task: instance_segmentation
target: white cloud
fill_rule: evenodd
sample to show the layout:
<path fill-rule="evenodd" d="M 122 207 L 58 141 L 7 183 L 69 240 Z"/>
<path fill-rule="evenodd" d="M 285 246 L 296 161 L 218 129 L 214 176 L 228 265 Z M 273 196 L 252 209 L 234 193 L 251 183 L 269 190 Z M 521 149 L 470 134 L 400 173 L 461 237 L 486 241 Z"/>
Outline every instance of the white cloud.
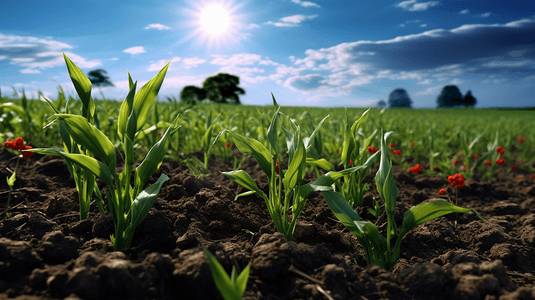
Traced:
<path fill-rule="evenodd" d="M 292 0 L 293 3 L 298 4 L 304 7 L 321 7 L 317 4 L 312 2 L 306 1 L 296 0 Z"/>
<path fill-rule="evenodd" d="M 195 57 L 191 58 L 184 58 L 182 61 L 184 65 L 185 68 L 188 69 L 196 67 L 200 64 L 207 62 L 207 60 L 206 59 L 202 59 Z"/>
<path fill-rule="evenodd" d="M 427 27 L 427 24 L 421 24 L 420 27 L 425 28 L 423 27 Z"/>
<path fill-rule="evenodd" d="M 468 14 L 469 13 L 469 9 L 464 9 L 466 10 L 463 10 L 459 13 L 462 14 Z"/>
<path fill-rule="evenodd" d="M 408 0 L 397 4 L 396 6 L 408 11 L 424 11 L 432 7 L 436 6 L 441 3 L 438 1 L 434 1 L 419 3 L 417 3 L 417 0 Z"/>
<path fill-rule="evenodd" d="M 238 65 L 252 65 L 256 64 L 265 65 L 273 65 L 275 66 L 279 64 L 266 58 L 267 59 L 263 59 L 261 55 L 256 54 L 244 53 L 234 54 L 230 56 L 226 55 L 211 55 L 215 58 L 209 64 L 226 66 L 233 65 L 231 66 Z"/>
<path fill-rule="evenodd" d="M 492 13 L 491 12 L 487 12 L 485 13 L 484 13 L 480 16 L 483 18 L 489 17 Z"/>
<path fill-rule="evenodd" d="M 150 24 L 143 28 L 148 30 L 151 29 L 164 30 L 168 30 L 171 28 L 162 24 L 156 23 L 154 24 Z"/>
<path fill-rule="evenodd" d="M 0 59 L 8 60 L 9 64 L 21 67 L 19 71 L 24 74 L 36 74 L 41 72 L 41 70 L 66 65 L 61 50 L 73 49 L 71 45 L 50 39 L 44 39 L 33 37 L 9 35 L 0 34 Z M 81 68 L 88 68 L 102 65 L 99 60 L 88 60 L 67 50 L 66 55 Z"/>
<path fill-rule="evenodd" d="M 150 65 L 147 69 L 147 71 L 155 71 L 159 72 L 169 61 L 170 60 L 163 59 L 151 64 Z M 173 67 L 174 68 L 176 63 L 182 60 L 181 59 L 180 57 L 173 57 L 171 60 L 171 64 L 168 70 L 169 71 L 171 71 Z"/>
<path fill-rule="evenodd" d="M 535 19 L 522 19 L 504 24 L 480 24 L 464 25 L 450 30 L 438 29 L 425 31 L 421 33 L 397 37 L 389 40 L 347 42 L 327 48 L 306 50 L 302 58 L 290 58 L 294 66 L 278 65 L 275 73 L 267 76 L 272 80 L 295 91 L 306 93 L 312 91 L 328 91 L 334 94 L 351 92 L 356 87 L 370 83 L 379 78 L 388 78 L 394 80 L 417 80 L 419 84 L 427 85 L 437 81 L 458 80 L 459 76 L 469 73 L 473 76 L 493 74 L 505 75 L 510 74 L 517 74 L 522 77 L 535 72 L 535 52 L 532 40 L 525 38 L 535 31 Z"/>
<path fill-rule="evenodd" d="M 273 25 L 277 27 L 295 27 L 299 25 L 301 23 L 306 20 L 310 20 L 315 18 L 319 16 L 317 15 L 302 15 L 298 14 L 300 15 L 295 15 L 284 17 L 280 19 L 279 18 L 280 22 L 272 22 L 270 21 L 265 24 L 268 24 Z"/>
<path fill-rule="evenodd" d="M 145 53 L 146 52 L 143 46 L 136 46 L 134 47 L 128 48 L 124 50 L 123 51 L 123 52 L 128 53 L 133 55 L 141 53 Z"/>

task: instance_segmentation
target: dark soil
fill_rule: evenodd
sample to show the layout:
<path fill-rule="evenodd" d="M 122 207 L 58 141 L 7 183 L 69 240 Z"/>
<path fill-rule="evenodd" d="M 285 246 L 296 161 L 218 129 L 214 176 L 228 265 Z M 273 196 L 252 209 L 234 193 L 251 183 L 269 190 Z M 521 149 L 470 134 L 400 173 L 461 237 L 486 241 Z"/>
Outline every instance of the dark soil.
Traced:
<path fill-rule="evenodd" d="M 365 267 L 362 248 L 355 237 L 335 218 L 320 194 L 313 194 L 302 213 L 292 242 L 287 242 L 275 229 L 262 199 L 255 195 L 234 199 L 243 189 L 219 172 L 232 170 L 232 164 L 210 160 L 210 176 L 199 180 L 184 166 L 168 160 L 151 179 L 153 183 L 162 171 L 172 178 L 164 184 L 158 200 L 149 215 L 137 229 L 131 249 L 113 253 L 109 235 L 114 232 L 110 215 L 102 216 L 94 203 L 88 219 L 80 221 L 77 190 L 62 159 L 51 156 L 35 156 L 20 163 L 11 202 L 10 217 L 5 217 L 8 188 L 4 178 L 11 174 L 5 169 L 0 174 L 0 298 L 41 299 L 221 299 L 214 284 L 201 245 L 206 245 L 229 272 L 234 264 L 240 271 L 251 262 L 251 270 L 244 299 L 535 299 L 535 181 L 526 175 L 522 180 L 514 180 L 511 174 L 498 174 L 495 182 L 471 178 L 459 193 L 459 205 L 476 209 L 488 222 L 483 222 L 473 213 L 447 215 L 417 227 L 407 234 L 402 243 L 400 260 L 391 273 L 373 265 Z M 446 180 L 436 177 L 424 177 L 406 172 L 395 165 L 394 174 L 399 190 L 397 223 L 402 224 L 402 213 L 414 205 L 438 198 L 455 199 L 455 192 Z M 241 166 L 266 190 L 265 177 L 254 160 L 248 159 Z M 365 205 L 371 205 L 373 196 L 378 197 L 374 184 L 375 170 L 364 180 L 372 185 L 365 197 Z M 0 152 L 0 166 L 4 166 L 13 153 Z M 373 219 L 365 210 L 359 210 L 364 219 Z M 449 192 L 442 197 L 436 192 L 444 187 Z M 315 180 L 310 174 L 305 181 Z"/>

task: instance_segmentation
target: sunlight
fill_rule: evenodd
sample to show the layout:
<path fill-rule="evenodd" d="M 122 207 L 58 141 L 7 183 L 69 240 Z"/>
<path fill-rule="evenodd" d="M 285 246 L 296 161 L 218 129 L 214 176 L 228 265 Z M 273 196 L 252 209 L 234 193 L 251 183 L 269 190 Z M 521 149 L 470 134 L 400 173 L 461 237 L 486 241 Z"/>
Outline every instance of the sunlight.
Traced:
<path fill-rule="evenodd" d="M 206 32 L 212 35 L 218 35 L 224 32 L 228 26 L 229 18 L 227 12 L 224 8 L 219 5 L 213 5 L 204 9 L 201 15 L 201 22 Z"/>
<path fill-rule="evenodd" d="M 188 20 L 184 24 L 185 27 L 190 29 L 186 36 L 182 38 L 181 43 L 194 38 L 197 47 L 210 51 L 217 51 L 222 48 L 235 47 L 244 37 L 243 29 L 244 25 L 243 20 L 245 15 L 236 13 L 243 6 L 244 2 L 237 3 L 233 0 L 190 0 L 191 8 L 184 9 L 181 13 L 187 16 Z"/>

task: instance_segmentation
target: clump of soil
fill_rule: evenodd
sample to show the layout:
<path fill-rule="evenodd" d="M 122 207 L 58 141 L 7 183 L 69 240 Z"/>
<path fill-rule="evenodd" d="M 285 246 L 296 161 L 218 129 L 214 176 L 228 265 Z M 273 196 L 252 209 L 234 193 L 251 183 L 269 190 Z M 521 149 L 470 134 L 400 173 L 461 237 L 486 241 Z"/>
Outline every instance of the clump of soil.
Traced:
<path fill-rule="evenodd" d="M 365 266 L 364 253 L 356 238 L 336 219 L 319 193 L 312 196 L 301 215 L 292 241 L 286 242 L 283 235 L 275 231 L 263 200 L 255 195 L 233 199 L 243 189 L 219 172 L 232 170 L 232 164 L 210 159 L 210 176 L 198 179 L 184 166 L 174 161 L 165 161 L 160 169 L 152 178 L 153 183 L 162 171 L 171 178 L 162 188 L 159 199 L 142 224 L 137 228 L 131 248 L 115 253 L 108 236 L 113 233 L 113 223 L 109 215 L 102 216 L 94 203 L 88 219 L 80 221 L 77 191 L 63 159 L 51 156 L 35 156 L 20 163 L 9 210 L 5 211 L 8 187 L 4 179 L 0 182 L 0 298 L 45 299 L 222 299 L 213 282 L 201 245 L 206 245 L 229 272 L 234 264 L 240 270 L 251 262 L 251 270 L 244 299 L 535 299 L 535 182 L 527 177 L 521 180 L 508 179 L 507 174 L 498 174 L 495 182 L 483 181 L 475 177 L 466 181 L 466 185 L 459 193 L 459 205 L 475 209 L 489 221 L 484 223 L 473 213 L 447 215 L 419 226 L 407 234 L 402 243 L 400 260 L 390 273 L 375 266 Z M 454 200 L 455 192 L 445 179 L 410 174 L 395 165 L 394 174 L 399 190 L 397 222 L 401 225 L 403 212 L 416 204 L 439 198 Z M 266 189 L 266 179 L 254 160 L 248 158 L 240 167 L 250 173 L 262 189 Z M 377 195 L 374 184 L 375 170 L 364 179 L 372 188 L 365 196 L 365 205 L 371 206 Z M 4 166 L 13 155 L 5 151 L 0 153 L 0 165 Z M 359 209 L 364 219 L 373 218 L 365 209 Z M 442 197 L 436 192 L 443 187 L 449 192 Z M 0 179 L 9 176 L 9 171 L 0 172 Z M 305 180 L 315 180 L 311 174 Z"/>

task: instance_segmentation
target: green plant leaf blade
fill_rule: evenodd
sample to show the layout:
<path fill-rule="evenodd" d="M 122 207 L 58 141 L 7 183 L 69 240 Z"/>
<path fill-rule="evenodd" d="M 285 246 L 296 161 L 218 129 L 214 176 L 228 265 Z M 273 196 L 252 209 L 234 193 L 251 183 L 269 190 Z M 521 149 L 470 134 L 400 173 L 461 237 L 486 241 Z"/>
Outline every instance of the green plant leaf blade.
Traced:
<path fill-rule="evenodd" d="M 109 139 L 98 129 L 94 126 L 88 123 L 87 119 L 81 116 L 66 114 L 55 114 L 55 116 L 65 123 L 68 129 L 69 134 L 75 142 L 81 145 L 87 149 L 98 158 L 105 162 L 110 169 L 115 169 L 116 161 L 116 149 Z"/>
<path fill-rule="evenodd" d="M 113 177 L 111 171 L 103 164 L 94 158 L 81 154 L 73 154 L 64 152 L 59 149 L 53 148 L 36 148 L 31 150 L 32 152 L 41 154 L 46 155 L 56 155 L 60 156 L 69 161 L 79 166 L 92 172 L 96 176 L 105 182 L 109 186 L 113 186 Z"/>
<path fill-rule="evenodd" d="M 235 170 L 237 171 L 224 172 L 220 172 L 223 174 L 227 176 L 234 181 L 243 187 L 251 191 L 254 191 L 259 194 L 265 199 L 267 199 L 267 197 L 263 191 L 259 189 L 255 182 L 252 178 L 246 171 L 240 170 Z"/>
<path fill-rule="evenodd" d="M 327 171 L 334 171 L 335 169 L 333 164 L 326 160 L 322 158 L 322 159 L 315 160 L 312 158 L 306 158 L 306 163 L 320 168 Z"/>
<path fill-rule="evenodd" d="M 240 135 L 230 131 L 229 133 L 238 149 L 243 153 L 251 153 L 254 157 L 258 163 L 265 174 L 271 179 L 271 153 L 258 141 L 254 139 Z"/>
<path fill-rule="evenodd" d="M 402 226 L 402 231 L 408 232 L 408 231 L 417 226 L 424 223 L 447 214 L 456 212 L 459 213 L 465 213 L 470 211 L 474 211 L 479 218 L 485 221 L 487 221 L 482 217 L 473 209 L 456 206 L 449 202 L 445 200 L 435 200 L 433 201 L 414 206 L 405 213 Z"/>
<path fill-rule="evenodd" d="M 156 182 L 140 193 L 134 200 L 131 205 L 131 225 L 128 227 L 132 228 L 132 231 L 143 221 L 148 214 L 150 210 L 153 206 L 157 199 L 162 186 L 169 178 L 168 176 L 162 173 Z"/>
<path fill-rule="evenodd" d="M 223 267 L 215 257 L 203 244 L 203 250 L 205 253 L 211 271 L 212 277 L 217 288 L 220 293 L 225 300 L 240 300 L 242 295 L 234 284 L 229 276 Z"/>
<path fill-rule="evenodd" d="M 154 102 L 157 98 L 158 93 L 160 89 L 169 66 L 170 62 L 163 67 L 157 75 L 156 75 L 139 90 L 136 94 L 134 98 L 134 109 L 138 116 L 137 121 L 137 126 L 135 132 L 141 129 L 145 123 L 148 114 L 150 109 Z"/>
<path fill-rule="evenodd" d="M 91 99 L 91 93 L 92 85 L 90 81 L 87 77 L 81 70 L 78 66 L 77 66 L 69 59 L 65 53 L 63 53 L 64 59 L 66 63 L 69 75 L 77 93 L 81 100 L 85 109 L 89 110 L 92 116 L 94 113 L 95 107 L 93 102 Z"/>

